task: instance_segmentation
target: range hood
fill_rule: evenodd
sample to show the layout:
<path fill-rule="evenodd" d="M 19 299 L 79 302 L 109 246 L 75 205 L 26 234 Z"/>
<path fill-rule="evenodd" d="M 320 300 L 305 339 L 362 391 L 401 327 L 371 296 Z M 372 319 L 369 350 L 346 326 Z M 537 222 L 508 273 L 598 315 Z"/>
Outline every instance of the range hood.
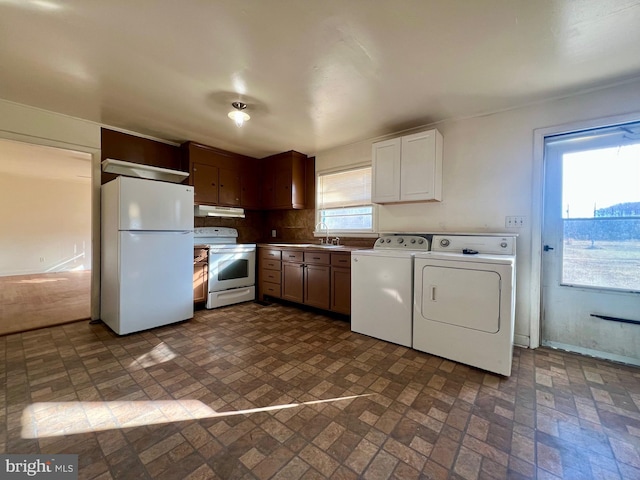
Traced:
<path fill-rule="evenodd" d="M 102 172 L 117 174 L 133 177 L 179 183 L 189 176 L 189 172 L 174 170 L 148 165 L 113 159 L 105 159 L 102 163 Z"/>
<path fill-rule="evenodd" d="M 201 205 L 194 205 L 194 216 L 199 217 L 208 217 L 206 216 L 219 217 L 245 218 L 244 209 L 240 208 L 230 207 L 215 206 Z"/>

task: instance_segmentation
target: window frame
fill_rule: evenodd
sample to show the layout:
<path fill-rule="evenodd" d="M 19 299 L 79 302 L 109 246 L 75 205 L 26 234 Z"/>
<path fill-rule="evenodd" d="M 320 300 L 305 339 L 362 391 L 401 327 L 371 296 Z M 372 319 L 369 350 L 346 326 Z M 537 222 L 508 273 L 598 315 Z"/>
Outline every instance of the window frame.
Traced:
<path fill-rule="evenodd" d="M 336 236 L 341 237 L 375 238 L 379 237 L 378 230 L 378 216 L 377 205 L 369 199 L 372 212 L 372 224 L 371 229 L 363 230 L 332 229 L 326 230 L 324 228 L 318 229 L 322 217 L 319 199 L 320 191 L 320 179 L 322 176 L 335 174 L 368 168 L 372 171 L 372 165 L 369 163 L 357 164 L 324 170 L 316 172 L 316 193 L 315 224 L 313 234 L 314 237 Z"/>

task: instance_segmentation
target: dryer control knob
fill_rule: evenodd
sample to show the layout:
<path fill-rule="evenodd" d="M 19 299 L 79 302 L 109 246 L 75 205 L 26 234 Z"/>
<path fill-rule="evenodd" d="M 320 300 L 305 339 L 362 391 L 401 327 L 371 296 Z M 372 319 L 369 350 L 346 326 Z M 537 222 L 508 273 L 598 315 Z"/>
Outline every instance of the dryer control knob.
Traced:
<path fill-rule="evenodd" d="M 444 239 L 440 240 L 440 246 L 443 247 L 448 247 L 450 245 L 450 241 L 447 239 Z"/>

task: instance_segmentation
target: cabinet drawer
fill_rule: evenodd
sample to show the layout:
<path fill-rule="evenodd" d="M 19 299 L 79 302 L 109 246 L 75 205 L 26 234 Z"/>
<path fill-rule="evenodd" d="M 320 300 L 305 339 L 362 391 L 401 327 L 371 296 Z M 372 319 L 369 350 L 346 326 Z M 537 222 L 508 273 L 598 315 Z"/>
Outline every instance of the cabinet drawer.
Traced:
<path fill-rule="evenodd" d="M 263 259 L 267 259 L 280 260 L 281 258 L 281 252 L 280 250 L 276 250 L 260 248 L 260 258 Z"/>
<path fill-rule="evenodd" d="M 260 280 L 273 283 L 280 284 L 281 280 L 281 272 L 278 270 L 269 270 L 262 268 L 259 273 Z"/>
<path fill-rule="evenodd" d="M 263 282 L 265 283 L 261 283 L 261 286 L 262 294 L 276 297 L 280 297 L 281 295 L 281 288 L 280 284 L 276 284 L 268 282 Z"/>
<path fill-rule="evenodd" d="M 350 254 L 345 254 L 331 253 L 331 265 L 335 267 L 341 267 L 350 268 L 351 258 Z"/>
<path fill-rule="evenodd" d="M 281 269 L 281 262 L 278 260 L 267 259 L 263 259 L 260 261 L 260 265 L 261 269 L 266 269 L 280 271 Z"/>
<path fill-rule="evenodd" d="M 314 264 L 319 264 L 330 265 L 330 253 L 324 252 L 304 252 L 304 259 L 305 263 Z"/>
<path fill-rule="evenodd" d="M 294 262 L 302 262 L 303 260 L 303 252 L 301 251 L 289 250 L 291 251 L 282 251 L 282 259 L 283 261 Z"/>

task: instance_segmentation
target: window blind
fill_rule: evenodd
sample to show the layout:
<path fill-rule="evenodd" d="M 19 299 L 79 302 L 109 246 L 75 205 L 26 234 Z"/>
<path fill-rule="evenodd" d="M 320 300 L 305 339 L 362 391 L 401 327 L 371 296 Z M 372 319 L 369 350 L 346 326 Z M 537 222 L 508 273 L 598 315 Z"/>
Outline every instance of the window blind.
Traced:
<path fill-rule="evenodd" d="M 329 209 L 362 206 L 371 204 L 371 167 L 365 167 L 352 170 L 319 175 L 318 180 L 318 209 Z"/>

